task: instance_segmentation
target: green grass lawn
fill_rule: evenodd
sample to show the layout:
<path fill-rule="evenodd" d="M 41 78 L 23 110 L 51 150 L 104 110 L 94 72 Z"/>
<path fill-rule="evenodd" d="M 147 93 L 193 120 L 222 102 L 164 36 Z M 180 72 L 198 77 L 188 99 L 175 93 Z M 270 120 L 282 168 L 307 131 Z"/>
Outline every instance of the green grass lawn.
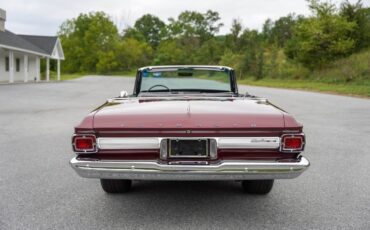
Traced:
<path fill-rule="evenodd" d="M 107 76 L 105 75 L 110 76 L 120 76 L 131 77 L 135 77 L 136 75 L 136 70 L 132 70 L 130 71 L 122 71 L 114 72 L 103 74 L 101 75 Z"/>
<path fill-rule="evenodd" d="M 61 80 L 70 80 L 82 77 L 82 76 L 86 76 L 87 74 L 78 73 L 74 73 L 72 74 L 61 74 Z M 56 80 L 56 76 L 55 77 L 54 75 L 53 80 Z M 51 77 L 52 79 L 52 76 Z"/>
<path fill-rule="evenodd" d="M 354 96 L 370 97 L 370 84 L 365 82 L 364 84 L 356 84 L 350 83 L 346 84 L 342 83 L 335 83 L 335 84 L 319 82 L 301 80 L 281 79 L 263 79 L 258 81 L 250 79 L 244 79 L 238 81 L 239 84 L 243 84 L 257 86 L 261 86 L 279 88 L 298 89 L 305 90 L 322 92 L 338 94 Z"/>
<path fill-rule="evenodd" d="M 61 73 L 61 80 L 70 80 L 82 77 L 83 76 L 89 75 L 90 74 L 78 73 L 69 74 L 67 73 Z M 53 71 L 50 71 L 50 80 L 52 81 L 56 81 L 57 79 L 57 73 Z M 41 80 L 46 80 L 46 77 L 45 72 L 42 72 L 41 75 Z"/>
<path fill-rule="evenodd" d="M 110 76 L 115 76 L 119 77 L 123 76 L 128 77 L 135 77 L 136 71 L 129 71 L 125 72 L 116 72 L 103 74 L 91 73 L 62 73 L 61 76 L 61 80 L 71 80 L 85 76 L 93 76 L 97 75 Z M 56 72 L 51 71 L 50 74 L 50 79 L 51 81 L 55 81 L 57 80 L 57 76 Z M 41 73 L 41 80 L 45 80 L 46 78 L 45 73 Z"/>

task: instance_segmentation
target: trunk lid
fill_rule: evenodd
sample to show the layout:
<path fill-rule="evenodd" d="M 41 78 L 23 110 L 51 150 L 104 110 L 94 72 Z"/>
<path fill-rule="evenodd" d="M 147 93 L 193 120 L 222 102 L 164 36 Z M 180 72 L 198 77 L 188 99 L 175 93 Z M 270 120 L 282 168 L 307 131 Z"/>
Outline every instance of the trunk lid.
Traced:
<path fill-rule="evenodd" d="M 119 101 L 108 102 L 96 112 L 93 121 L 94 129 L 101 130 L 110 129 L 108 130 L 143 129 L 143 130 L 152 129 L 158 130 L 165 129 L 219 129 L 274 128 L 284 128 L 284 112 L 267 102 L 262 100 L 254 100 L 238 98 L 218 99 L 152 99 L 140 99 L 136 98 Z"/>

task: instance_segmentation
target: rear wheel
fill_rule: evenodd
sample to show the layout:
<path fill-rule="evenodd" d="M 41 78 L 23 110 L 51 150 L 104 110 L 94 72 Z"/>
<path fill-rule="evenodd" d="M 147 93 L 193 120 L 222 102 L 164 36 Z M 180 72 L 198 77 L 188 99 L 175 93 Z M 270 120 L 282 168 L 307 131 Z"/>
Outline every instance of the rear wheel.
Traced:
<path fill-rule="evenodd" d="M 131 187 L 132 181 L 130 180 L 125 180 L 107 179 L 101 179 L 101 185 L 104 191 L 108 193 L 125 193 L 129 191 Z"/>
<path fill-rule="evenodd" d="M 264 194 L 268 194 L 271 190 L 273 186 L 274 180 L 244 180 L 246 181 L 242 181 L 242 186 L 243 190 L 247 193 L 254 194 L 259 194 L 263 195 Z"/>

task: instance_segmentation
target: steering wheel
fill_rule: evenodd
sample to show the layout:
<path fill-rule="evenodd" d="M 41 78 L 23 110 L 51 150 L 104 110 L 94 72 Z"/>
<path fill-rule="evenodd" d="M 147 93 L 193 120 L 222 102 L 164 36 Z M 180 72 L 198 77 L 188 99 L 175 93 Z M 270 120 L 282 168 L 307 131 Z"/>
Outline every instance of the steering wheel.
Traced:
<path fill-rule="evenodd" d="M 167 87 L 167 86 L 159 84 L 155 85 L 154 85 L 149 88 L 148 91 L 149 93 L 153 88 L 158 87 L 162 87 L 166 89 L 166 91 L 167 89 L 169 93 L 171 91 L 170 88 Z"/>

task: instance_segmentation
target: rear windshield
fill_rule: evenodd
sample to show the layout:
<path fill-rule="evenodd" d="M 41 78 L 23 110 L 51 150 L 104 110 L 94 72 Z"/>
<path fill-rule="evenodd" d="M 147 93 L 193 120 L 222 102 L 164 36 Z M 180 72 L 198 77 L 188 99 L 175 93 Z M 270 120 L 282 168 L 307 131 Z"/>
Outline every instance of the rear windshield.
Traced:
<path fill-rule="evenodd" d="M 180 91 L 221 92 L 231 92 L 230 76 L 228 71 L 205 70 L 183 69 L 177 69 L 179 70 L 163 71 L 148 71 L 144 70 L 142 73 L 141 89 L 139 90 L 142 92 L 157 92 L 176 91 Z"/>

